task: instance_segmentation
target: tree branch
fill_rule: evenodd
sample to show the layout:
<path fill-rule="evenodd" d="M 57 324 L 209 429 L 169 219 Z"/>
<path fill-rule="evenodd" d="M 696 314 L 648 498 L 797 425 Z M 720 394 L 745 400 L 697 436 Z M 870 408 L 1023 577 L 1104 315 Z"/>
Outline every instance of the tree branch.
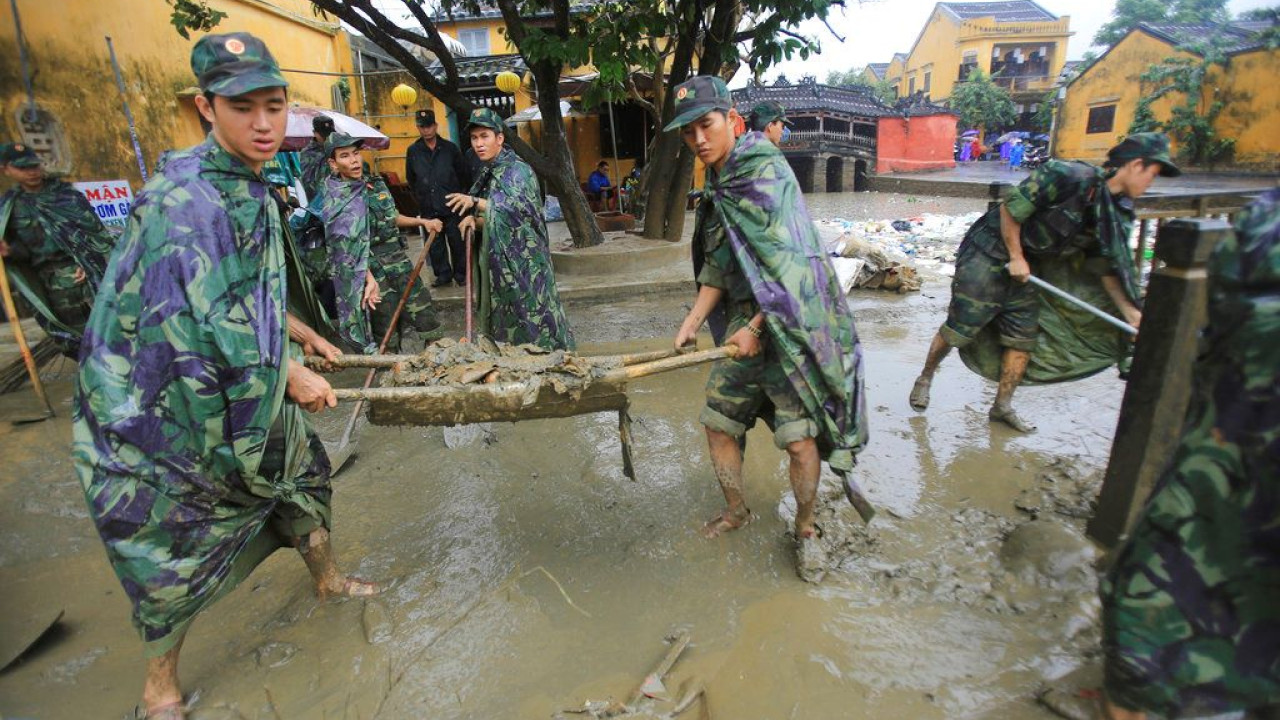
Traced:
<path fill-rule="evenodd" d="M 451 85 L 456 86 L 460 84 L 455 60 L 452 56 L 452 52 L 444 42 L 435 24 L 426 13 L 420 1 L 416 0 L 402 0 L 403 3 L 422 26 L 427 33 L 431 44 L 426 48 L 433 52 L 441 63 L 446 75 L 446 82 Z"/>

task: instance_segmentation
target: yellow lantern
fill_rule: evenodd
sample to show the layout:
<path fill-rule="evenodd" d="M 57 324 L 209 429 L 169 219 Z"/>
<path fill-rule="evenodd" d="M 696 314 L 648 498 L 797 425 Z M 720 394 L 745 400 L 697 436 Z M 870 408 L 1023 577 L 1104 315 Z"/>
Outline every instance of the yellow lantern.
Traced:
<path fill-rule="evenodd" d="M 391 92 L 391 97 L 394 103 L 402 107 L 407 111 L 409 107 L 415 103 L 417 98 L 417 92 L 413 87 L 402 83 L 393 88 Z"/>
<path fill-rule="evenodd" d="M 521 85 L 521 78 L 515 73 L 509 71 L 505 71 L 498 74 L 495 79 L 495 86 L 502 92 L 508 94 L 515 94 Z"/>

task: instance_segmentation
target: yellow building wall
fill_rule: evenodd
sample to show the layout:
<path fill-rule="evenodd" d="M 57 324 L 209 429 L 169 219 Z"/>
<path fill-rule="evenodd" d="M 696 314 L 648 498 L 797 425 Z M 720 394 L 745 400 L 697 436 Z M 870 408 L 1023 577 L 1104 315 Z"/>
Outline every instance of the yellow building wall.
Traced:
<path fill-rule="evenodd" d="M 1191 57 L 1163 41 L 1142 32 L 1132 32 L 1067 87 L 1065 99 L 1059 110 L 1055 132 L 1055 153 L 1063 158 L 1102 162 L 1107 150 L 1124 137 L 1132 121 L 1137 104 L 1146 90 L 1138 78 L 1150 65 L 1171 56 Z M 1260 50 L 1232 57 L 1225 73 L 1219 67 L 1212 70 L 1204 87 L 1228 104 L 1219 117 L 1216 128 L 1221 135 L 1237 139 L 1235 164 L 1246 168 L 1271 171 L 1280 169 L 1280 134 L 1276 130 L 1276 118 L 1280 116 L 1280 85 L 1275 81 L 1280 69 L 1280 51 Z M 1112 133 L 1086 133 L 1089 108 L 1113 103 L 1117 106 Z M 1159 100 L 1151 107 L 1158 120 L 1168 119 L 1172 105 L 1184 102 L 1180 95 Z"/>
<path fill-rule="evenodd" d="M 192 32 L 192 40 L 181 39 L 169 22 L 169 9 L 164 3 L 134 0 L 18 0 L 18 7 L 31 58 L 36 102 L 59 120 L 70 156 L 69 174 L 75 180 L 128 179 L 137 191 L 141 183 L 119 94 L 114 81 L 104 36 L 112 37 L 144 155 L 150 170 L 161 151 L 193 145 L 203 138 L 191 94 L 182 92 L 195 86 L 189 60 L 191 47 L 201 34 Z M 309 0 L 210 0 L 211 7 L 229 14 L 214 32 L 247 31 L 265 39 L 282 68 L 350 72 L 351 56 L 337 26 L 313 15 Z M 0 57 L 4 58 L 0 81 L 0 135 L 4 141 L 18 138 L 17 111 L 27 101 L 20 73 L 14 23 L 0 23 Z M 329 107 L 334 77 L 286 73 L 292 102 Z"/>
<path fill-rule="evenodd" d="M 910 93 L 910 79 L 915 77 L 915 91 L 924 91 L 924 73 L 931 74 L 929 94 L 932 101 L 942 101 L 950 97 L 956 85 L 965 52 L 975 52 L 979 68 L 990 75 L 993 49 L 1000 46 L 1002 55 L 1016 46 L 1031 49 L 1050 45 L 1048 79 L 1034 87 L 1047 92 L 1062 71 L 1068 51 L 1070 17 L 1065 15 L 1054 21 L 1015 23 L 997 23 L 991 18 L 980 18 L 961 22 L 940 10 L 935 10 L 928 20 L 910 53 L 897 85 L 900 96 Z M 897 78 L 892 66 L 887 78 Z"/>

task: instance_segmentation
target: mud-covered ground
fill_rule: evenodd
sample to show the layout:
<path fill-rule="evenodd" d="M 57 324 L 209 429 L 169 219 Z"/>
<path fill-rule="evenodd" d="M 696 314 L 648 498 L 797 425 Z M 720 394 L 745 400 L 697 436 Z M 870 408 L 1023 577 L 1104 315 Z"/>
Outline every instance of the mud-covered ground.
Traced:
<path fill-rule="evenodd" d="M 672 695 L 704 683 L 706 702 L 681 717 L 751 720 L 799 718 L 1050 718 L 1032 699 L 1041 684 L 1075 669 L 1096 643 L 1093 549 L 1079 534 L 1109 443 L 1123 386 L 1111 373 L 1073 384 L 1020 391 L 1021 408 L 1040 422 L 1040 433 L 1025 438 L 985 420 L 993 389 L 952 359 L 935 382 L 934 404 L 923 416 L 909 411 L 905 397 L 946 304 L 946 286 L 934 281 L 920 295 L 856 294 L 851 297 L 866 352 L 872 442 L 862 457 L 858 478 L 882 512 L 866 530 L 839 498 L 822 511 L 830 571 L 821 586 L 799 581 L 779 508 L 786 487 L 785 458 L 762 428 L 750 433 L 746 461 L 748 497 L 760 519 L 742 531 L 707 542 L 696 531 L 721 505 L 697 420 L 707 368 L 679 371 L 632 384 L 638 482 L 623 478 L 614 416 L 600 415 L 502 425 L 450 450 L 441 428 L 361 428 L 358 458 L 336 479 L 334 540 L 342 563 L 363 576 L 395 583 L 380 600 L 323 604 L 315 600 L 297 555 L 282 551 L 193 625 L 181 662 L 184 687 L 197 693 L 194 718 L 548 718 L 591 701 L 625 700 L 667 648 L 663 639 L 686 630 L 694 641 L 666 681 Z M 142 687 L 141 647 L 128 621 L 128 606 L 87 516 L 67 455 L 69 376 L 46 374 L 60 414 L 52 423 L 0 427 L 0 613 L 7 638 L 62 609 L 60 625 L 15 666 L 0 674 L 0 712 L 4 717 L 121 718 L 131 711 Z M 602 353 L 663 348 L 682 319 L 687 298 L 671 296 L 569 306 L 570 318 L 585 349 Z M 0 416 L 9 420 L 35 412 L 28 392 L 0 396 Z M 646 701 L 647 717 L 660 717 L 672 704 Z M 329 434 L 343 421 L 341 410 L 322 419 Z M 351 372 L 337 381 L 354 386 L 360 376 Z"/>

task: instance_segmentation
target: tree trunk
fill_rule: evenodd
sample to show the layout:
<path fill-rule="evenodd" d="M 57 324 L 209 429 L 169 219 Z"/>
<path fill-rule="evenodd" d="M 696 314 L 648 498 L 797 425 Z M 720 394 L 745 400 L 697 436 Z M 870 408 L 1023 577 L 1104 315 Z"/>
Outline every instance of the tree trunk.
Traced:
<path fill-rule="evenodd" d="M 559 198 L 566 223 L 573 238 L 575 247 L 587 247 L 602 244 L 603 238 L 577 177 L 562 118 L 560 114 L 560 98 L 558 90 L 560 67 L 541 61 L 531 68 L 537 85 L 538 106 L 542 116 L 542 143 L 543 155 L 551 166 L 544 176 L 550 191 Z"/>

